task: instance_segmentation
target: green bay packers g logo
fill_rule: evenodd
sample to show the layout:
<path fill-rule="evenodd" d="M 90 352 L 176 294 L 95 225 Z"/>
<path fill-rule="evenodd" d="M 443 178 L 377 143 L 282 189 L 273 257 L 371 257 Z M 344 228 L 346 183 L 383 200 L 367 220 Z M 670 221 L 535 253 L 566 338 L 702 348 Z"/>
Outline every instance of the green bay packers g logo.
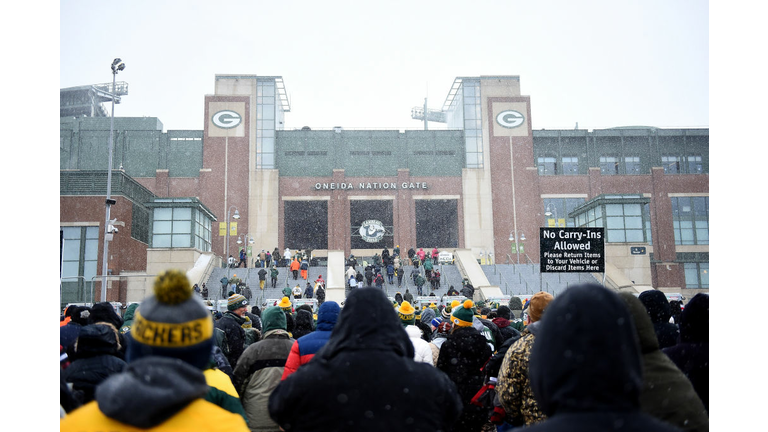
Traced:
<path fill-rule="evenodd" d="M 507 110 L 499 113 L 496 118 L 497 122 L 502 126 L 506 128 L 514 128 L 518 127 L 523 124 L 524 116 L 520 113 L 516 111 L 512 110 Z"/>
<path fill-rule="evenodd" d="M 231 110 L 223 110 L 216 113 L 212 116 L 212 120 L 213 124 L 220 128 L 226 129 L 233 128 L 237 126 L 241 123 L 242 119 L 239 113 Z"/>

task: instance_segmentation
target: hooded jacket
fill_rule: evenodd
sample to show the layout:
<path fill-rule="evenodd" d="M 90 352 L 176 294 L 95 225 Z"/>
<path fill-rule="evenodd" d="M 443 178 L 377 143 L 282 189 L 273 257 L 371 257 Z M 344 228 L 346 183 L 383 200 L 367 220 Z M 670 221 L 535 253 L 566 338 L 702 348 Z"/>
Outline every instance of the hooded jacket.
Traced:
<path fill-rule="evenodd" d="M 422 330 L 418 327 L 414 325 L 409 325 L 405 327 L 406 332 L 414 347 L 414 360 L 417 362 L 421 362 L 434 365 L 432 357 L 432 350 L 429 345 L 429 343 L 422 338 L 423 334 Z"/>
<path fill-rule="evenodd" d="M 415 362 L 413 346 L 390 302 L 382 291 L 374 288 L 356 289 L 350 294 L 328 341 L 312 360 L 280 383 L 270 397 L 269 410 L 271 417 L 287 431 L 392 431 L 396 430 L 421 431 L 447 430 L 458 416 L 461 406 L 455 386 L 445 374 L 428 365 Z"/>
<path fill-rule="evenodd" d="M 296 311 L 294 327 L 291 333 L 292 337 L 296 339 L 311 333 L 314 331 L 314 320 L 311 312 L 306 310 L 300 309 Z"/>
<path fill-rule="evenodd" d="M 221 318 L 214 323 L 215 327 L 223 331 L 229 351 L 227 358 L 231 366 L 235 368 L 238 360 L 245 348 L 245 331 L 241 326 L 247 322 L 244 318 L 237 315 L 230 311 L 226 311 Z"/>
<path fill-rule="evenodd" d="M 648 290 L 641 293 L 638 297 L 640 301 L 644 306 L 651 321 L 661 349 L 674 345 L 678 342 L 679 332 L 677 324 L 670 323 L 671 313 L 671 305 L 663 292 L 656 290 Z"/>
<path fill-rule="evenodd" d="M 705 407 L 708 411 L 709 377 L 709 295 L 701 293 L 695 295 L 686 306 L 682 313 L 680 325 L 680 342 L 672 347 L 664 348 L 663 351 L 689 379 Z"/>
<path fill-rule="evenodd" d="M 318 318 L 317 327 L 315 331 L 297 339 L 293 344 L 285 366 L 283 374 L 281 379 L 284 380 L 301 366 L 307 363 L 314 357 L 318 350 L 326 344 L 337 321 L 340 310 L 338 303 L 330 301 L 322 304 L 318 309 Z"/>
<path fill-rule="evenodd" d="M 634 325 L 629 311 L 617 294 L 598 284 L 581 284 L 570 287 L 550 302 L 541 320 L 540 333 L 532 347 L 529 370 L 531 386 L 539 406 L 548 418 L 528 428 L 526 432 L 555 431 L 654 431 L 663 432 L 680 430 L 640 411 L 640 394 L 643 384 L 641 358 Z"/>
<path fill-rule="evenodd" d="M 68 414 L 60 423 L 60 430 L 76 432 L 93 431 L 136 431 L 146 429 L 156 431 L 203 430 L 210 431 L 249 431 L 242 416 L 228 411 L 203 399 L 209 389 L 202 371 L 179 359 L 164 357 L 151 356 L 141 358 L 130 363 L 122 373 L 112 375 L 97 388 L 94 401 Z"/>
<path fill-rule="evenodd" d="M 691 383 L 670 359 L 659 349 L 659 345 L 653 325 L 643 304 L 633 295 L 629 293 L 618 294 L 626 304 L 632 315 L 641 349 L 643 372 L 643 386 L 640 396 L 640 403 L 643 411 L 661 420 L 687 431 L 709 431 L 708 414 L 703 404 L 696 393 Z"/>
<path fill-rule="evenodd" d="M 251 430 L 278 431 L 279 429 L 269 416 L 267 412 L 267 405 L 270 395 L 281 379 L 291 347 L 294 342 L 286 330 L 286 314 L 280 307 L 270 307 L 262 313 L 264 335 L 262 340 L 251 345 L 244 351 L 234 370 L 233 382 L 239 393 Z"/>
<path fill-rule="evenodd" d="M 458 431 L 479 431 L 483 424 L 487 422 L 489 413 L 486 409 L 471 404 L 471 399 L 484 384 L 484 375 L 482 368 L 491 356 L 492 351 L 485 337 L 473 326 L 467 327 L 454 327 L 451 333 L 441 347 L 436 367 L 445 372 L 456 385 L 463 407 L 460 417 L 451 430 Z"/>
<path fill-rule="evenodd" d="M 82 328 L 78 338 L 72 350 L 71 364 L 62 372 L 65 381 L 72 384 L 73 393 L 81 404 L 87 403 L 93 400 L 96 386 L 112 375 L 120 372 L 126 367 L 126 363 L 116 355 L 118 348 L 117 331 L 111 326 L 104 324 L 91 324 Z"/>
<path fill-rule="evenodd" d="M 541 321 L 537 321 L 528 325 L 519 338 L 505 349 L 505 343 L 499 351 L 505 351 L 499 367 L 497 355 L 492 358 L 486 373 L 493 377 L 493 369 L 497 369 L 498 383 L 496 390 L 502 406 L 505 410 L 508 422 L 514 425 L 529 425 L 543 421 L 546 417 L 542 412 L 537 403 L 530 384 L 529 369 L 531 351 L 540 329 Z"/>

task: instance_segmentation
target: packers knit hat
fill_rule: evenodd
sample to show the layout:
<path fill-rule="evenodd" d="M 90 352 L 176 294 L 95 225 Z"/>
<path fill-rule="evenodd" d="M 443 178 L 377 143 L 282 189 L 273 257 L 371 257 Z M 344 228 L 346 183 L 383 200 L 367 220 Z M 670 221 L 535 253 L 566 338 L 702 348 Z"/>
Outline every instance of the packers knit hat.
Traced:
<path fill-rule="evenodd" d="M 283 297 L 279 303 L 276 305 L 285 311 L 290 312 L 292 312 L 292 305 L 288 297 Z"/>
<path fill-rule="evenodd" d="M 415 320 L 416 320 L 414 307 L 407 301 L 403 301 L 403 302 L 398 309 L 398 315 L 401 321 L 404 326 L 411 325 L 415 325 Z"/>
<path fill-rule="evenodd" d="M 451 316 L 451 320 L 454 325 L 461 327 L 468 327 L 472 325 L 473 319 L 474 314 L 472 308 L 474 303 L 468 299 L 458 306 L 454 308 Z"/>
<path fill-rule="evenodd" d="M 528 303 L 527 310 L 528 315 L 533 323 L 540 320 L 543 313 L 548 304 L 553 300 L 553 296 L 546 292 L 541 291 L 537 293 L 532 296 Z"/>
<path fill-rule="evenodd" d="M 193 291 L 184 272 L 177 270 L 169 270 L 158 275 L 154 282 L 154 294 L 141 302 L 135 313 L 131 331 L 126 334 L 127 344 L 126 359 L 128 363 L 146 356 L 157 356 L 177 358 L 203 370 L 208 365 L 213 345 L 213 321 L 210 313 L 201 301 L 193 295 Z"/>
<path fill-rule="evenodd" d="M 444 321 L 450 321 L 450 317 L 452 309 L 453 308 L 449 305 L 442 310 L 441 315 Z"/>
<path fill-rule="evenodd" d="M 287 318 L 283 309 L 279 307 L 269 307 L 262 314 L 262 321 L 263 329 L 262 327 L 263 335 L 270 331 L 280 329 L 287 330 Z"/>
<path fill-rule="evenodd" d="M 237 294 L 233 294 L 228 298 L 228 302 L 227 307 L 229 311 L 233 311 L 242 307 L 246 307 L 248 303 L 247 300 L 243 295 Z"/>

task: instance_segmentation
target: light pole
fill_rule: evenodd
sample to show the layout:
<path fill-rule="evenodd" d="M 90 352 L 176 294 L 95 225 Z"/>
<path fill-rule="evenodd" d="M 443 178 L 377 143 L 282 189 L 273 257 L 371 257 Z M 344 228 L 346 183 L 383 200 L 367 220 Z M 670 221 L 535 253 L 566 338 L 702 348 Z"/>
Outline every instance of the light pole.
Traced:
<path fill-rule="evenodd" d="M 553 215 L 553 211 L 550 211 L 550 207 L 554 210 L 555 222 L 555 226 L 559 228 L 560 225 L 557 213 L 557 207 L 553 204 L 549 203 L 546 207 L 545 212 L 545 216 L 549 217 Z"/>
<path fill-rule="evenodd" d="M 102 270 L 101 302 L 106 302 L 108 265 L 108 253 L 109 241 L 111 241 L 112 233 L 110 229 L 110 208 L 117 202 L 111 196 L 111 181 L 112 171 L 113 149 L 114 119 L 114 115 L 116 91 L 116 76 L 118 72 L 124 70 L 125 64 L 119 57 L 112 61 L 111 67 L 113 75 L 113 84 L 111 94 L 111 111 L 110 133 L 108 153 L 107 181 L 106 204 L 106 212 L 104 230 L 103 261 Z"/>
<path fill-rule="evenodd" d="M 240 217 L 237 207 L 233 205 L 229 208 L 227 213 L 226 230 L 226 257 L 225 257 L 227 268 L 227 279 L 229 279 L 230 267 L 229 262 L 230 250 L 229 246 L 230 226 L 230 218 L 239 219 Z M 234 214 L 230 216 L 232 208 L 236 209 L 235 210 Z"/>
<path fill-rule="evenodd" d="M 518 235 L 517 237 L 515 231 L 514 231 L 512 232 L 511 232 L 509 237 L 509 241 L 515 243 L 515 248 L 517 256 L 517 263 L 519 266 L 520 262 L 520 246 L 521 246 L 518 242 Z M 525 240 L 526 239 L 524 234 L 522 231 L 518 231 L 519 233 L 519 241 L 521 242 Z"/>

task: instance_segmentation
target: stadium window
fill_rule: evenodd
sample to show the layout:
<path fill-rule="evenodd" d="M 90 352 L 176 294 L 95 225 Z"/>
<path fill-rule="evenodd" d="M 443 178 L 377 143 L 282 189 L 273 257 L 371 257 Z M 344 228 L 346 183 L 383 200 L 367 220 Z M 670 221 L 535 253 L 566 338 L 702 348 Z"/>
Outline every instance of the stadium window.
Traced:
<path fill-rule="evenodd" d="M 563 156 L 562 159 L 562 171 L 564 175 L 577 175 L 579 172 L 578 161 L 578 157 L 574 156 Z"/>
<path fill-rule="evenodd" d="M 671 200 L 672 207 L 675 244 L 680 245 L 704 245 L 709 244 L 708 219 L 708 197 L 672 197 Z"/>
<path fill-rule="evenodd" d="M 703 169 L 702 164 L 702 157 L 699 155 L 690 155 L 686 157 L 687 167 L 687 172 L 690 174 L 698 174 L 702 173 Z"/>
<path fill-rule="evenodd" d="M 606 175 L 615 175 L 619 174 L 619 162 L 617 157 L 613 156 L 600 156 L 600 164 L 601 174 Z"/>
<path fill-rule="evenodd" d="M 640 158 L 637 156 L 624 156 L 625 168 L 625 173 L 629 175 L 636 174 L 640 174 Z"/>
<path fill-rule="evenodd" d="M 538 172 L 540 176 L 549 175 L 557 175 L 557 163 L 555 157 L 538 157 L 537 160 Z"/>
<path fill-rule="evenodd" d="M 680 173 L 680 156 L 665 155 L 661 158 L 665 174 L 676 174 Z"/>

